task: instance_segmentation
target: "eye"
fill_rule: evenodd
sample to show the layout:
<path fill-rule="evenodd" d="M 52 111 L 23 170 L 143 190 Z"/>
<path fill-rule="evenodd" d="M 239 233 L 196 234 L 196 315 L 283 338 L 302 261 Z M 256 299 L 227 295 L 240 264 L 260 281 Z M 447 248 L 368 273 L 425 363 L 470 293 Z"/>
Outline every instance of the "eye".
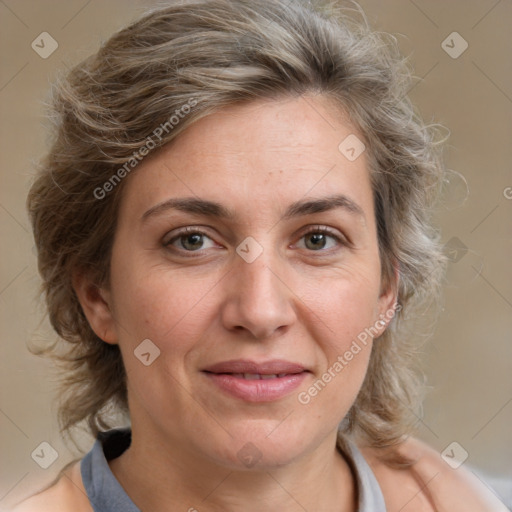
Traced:
<path fill-rule="evenodd" d="M 211 238 L 203 232 L 196 228 L 188 227 L 175 234 L 169 238 L 164 239 L 164 246 L 169 247 L 171 246 L 179 251 L 196 252 L 203 249 L 207 249 L 215 246 L 215 244 Z"/>
<path fill-rule="evenodd" d="M 326 251 L 334 248 L 340 245 L 346 245 L 346 243 L 343 239 L 328 228 L 324 226 L 314 226 L 301 236 L 301 242 L 304 240 L 303 244 L 298 244 L 299 248 L 305 248 L 312 251 Z"/>

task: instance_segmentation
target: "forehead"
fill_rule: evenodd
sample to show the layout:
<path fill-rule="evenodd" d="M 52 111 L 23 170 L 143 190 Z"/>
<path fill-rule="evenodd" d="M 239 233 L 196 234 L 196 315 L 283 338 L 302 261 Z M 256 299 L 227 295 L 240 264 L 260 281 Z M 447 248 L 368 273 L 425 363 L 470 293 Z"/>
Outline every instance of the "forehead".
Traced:
<path fill-rule="evenodd" d="M 319 96 L 260 101 L 227 107 L 198 121 L 189 127 L 175 140 L 141 163 L 129 179 L 124 195 L 122 209 L 128 205 L 131 212 L 147 208 L 170 197 L 197 196 L 222 202 L 231 201 L 233 208 L 247 209 L 256 199 L 270 207 L 276 204 L 289 203 L 308 195 L 320 196 L 342 193 L 356 197 L 365 209 L 371 208 L 371 190 L 364 151 L 358 158 L 347 158 L 345 141 L 349 141 L 352 146 L 363 138 L 329 100 Z"/>

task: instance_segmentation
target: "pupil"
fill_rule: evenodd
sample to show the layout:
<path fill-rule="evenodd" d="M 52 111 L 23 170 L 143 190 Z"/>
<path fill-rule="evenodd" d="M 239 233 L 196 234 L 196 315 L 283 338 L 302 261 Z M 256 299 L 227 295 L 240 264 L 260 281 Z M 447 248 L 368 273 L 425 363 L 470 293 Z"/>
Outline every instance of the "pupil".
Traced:
<path fill-rule="evenodd" d="M 313 242 L 312 247 L 315 249 L 319 248 L 323 248 L 325 245 L 325 235 L 320 233 L 311 234 L 309 240 Z"/>
<path fill-rule="evenodd" d="M 198 234 L 190 234 L 192 235 L 187 235 L 184 240 L 183 247 L 187 249 L 192 249 L 196 248 L 202 244 L 202 235 Z"/>

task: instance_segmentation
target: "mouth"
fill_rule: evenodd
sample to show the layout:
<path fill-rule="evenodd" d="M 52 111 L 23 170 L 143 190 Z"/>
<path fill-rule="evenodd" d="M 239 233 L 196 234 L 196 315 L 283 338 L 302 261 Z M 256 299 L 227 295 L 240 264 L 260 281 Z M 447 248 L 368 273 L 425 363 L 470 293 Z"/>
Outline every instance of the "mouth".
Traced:
<path fill-rule="evenodd" d="M 288 395 L 300 385 L 310 372 L 303 365 L 283 360 L 274 360 L 258 363 L 246 360 L 232 360 L 215 364 L 206 368 L 202 371 L 208 379 L 216 384 L 216 388 L 232 397 L 249 402 L 268 402 L 278 400 Z"/>
<path fill-rule="evenodd" d="M 246 380 L 265 380 L 269 379 L 282 378 L 292 374 L 285 373 L 275 374 L 270 374 L 248 373 L 221 373 L 221 375 L 230 375 L 236 378 L 242 378 Z"/>

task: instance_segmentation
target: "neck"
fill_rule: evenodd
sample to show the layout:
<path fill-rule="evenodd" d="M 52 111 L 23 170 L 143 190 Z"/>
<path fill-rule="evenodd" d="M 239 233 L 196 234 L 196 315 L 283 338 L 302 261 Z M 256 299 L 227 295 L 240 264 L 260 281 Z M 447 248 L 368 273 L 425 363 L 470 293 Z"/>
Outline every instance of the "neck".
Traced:
<path fill-rule="evenodd" d="M 285 466 L 264 468 L 259 470 L 234 470 L 215 463 L 188 450 L 180 444 L 147 436 L 147 432 L 142 436 L 132 426 L 132 442 L 129 448 L 119 457 L 109 462 L 111 471 L 140 510 L 168 511 L 171 504 L 173 509 L 193 512 L 260 511 L 264 509 L 277 509 L 281 512 L 301 512 L 305 510 L 351 512 L 356 510 L 355 482 L 348 463 L 336 448 L 336 433 L 334 433 L 312 452 Z"/>

